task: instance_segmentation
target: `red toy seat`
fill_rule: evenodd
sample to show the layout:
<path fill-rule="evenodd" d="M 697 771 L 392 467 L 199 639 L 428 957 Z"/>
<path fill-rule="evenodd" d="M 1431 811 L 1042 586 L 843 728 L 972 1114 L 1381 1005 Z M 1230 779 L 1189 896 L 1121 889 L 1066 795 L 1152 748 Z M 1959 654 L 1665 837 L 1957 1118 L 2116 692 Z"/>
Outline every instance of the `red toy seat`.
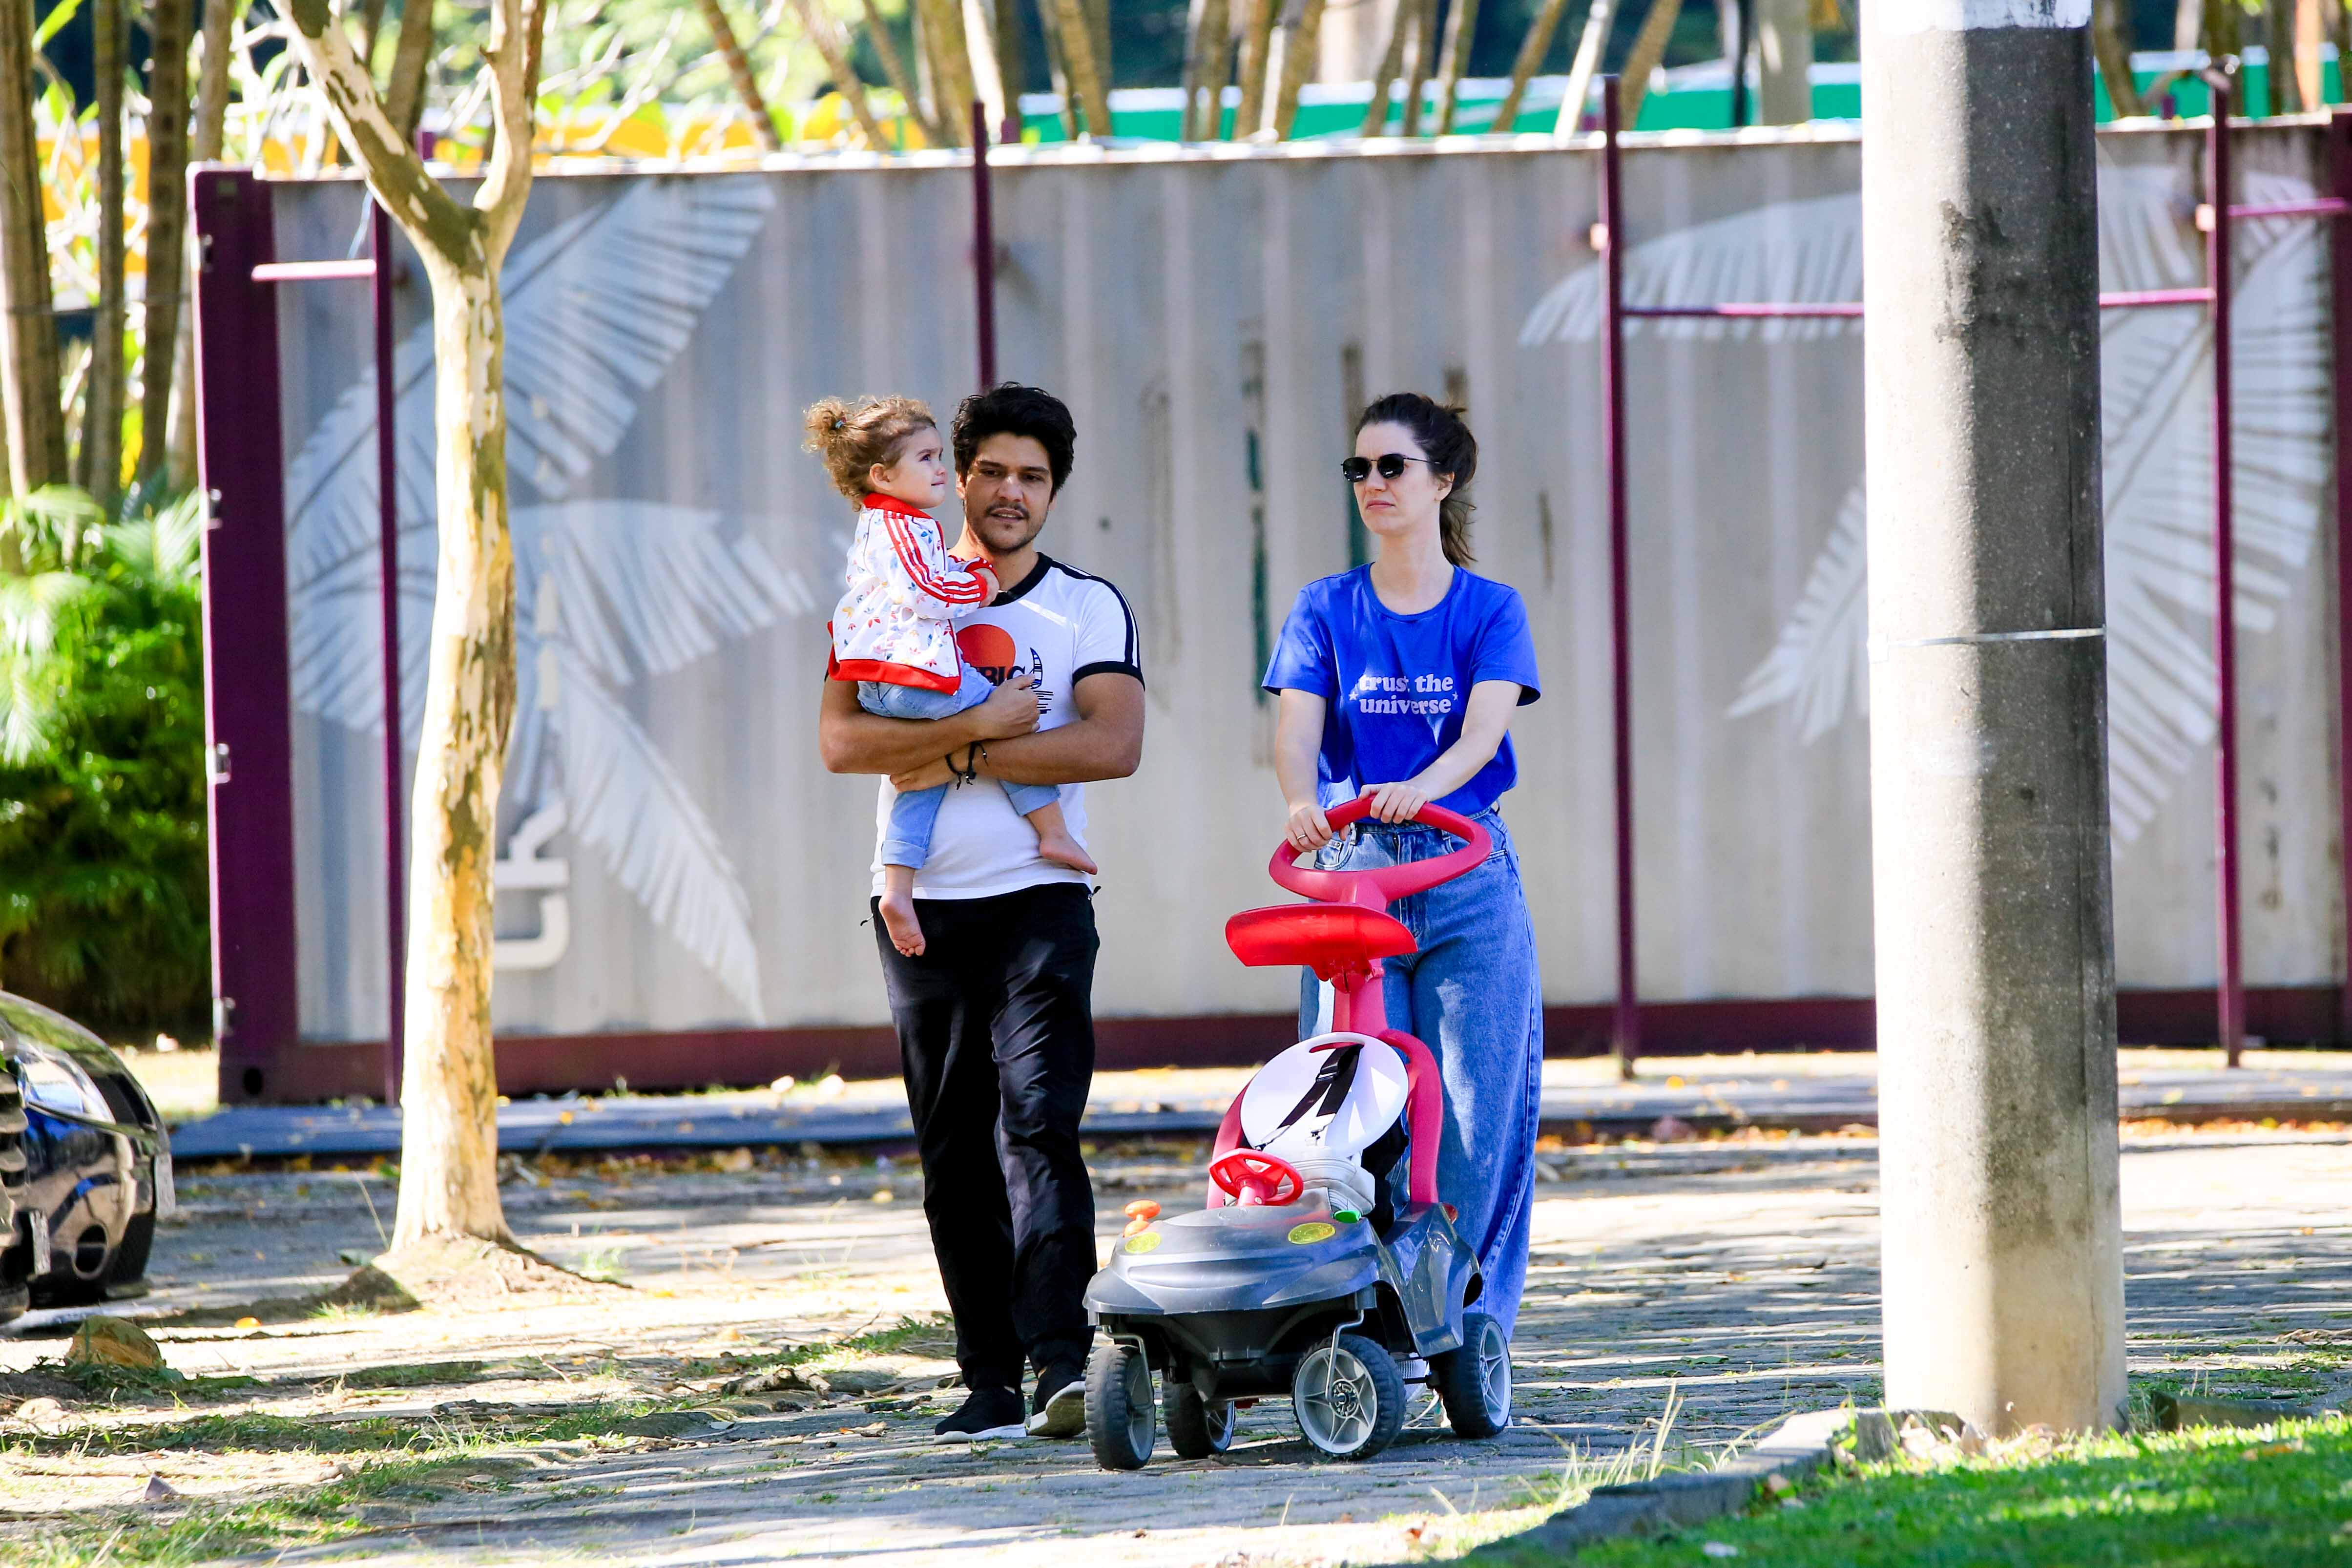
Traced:
<path fill-rule="evenodd" d="M 1253 966 L 1307 966 L 1326 982 L 1375 959 L 1413 952 L 1417 945 L 1410 930 L 1393 917 L 1352 904 L 1308 903 L 1247 910 L 1229 919 L 1225 930 L 1227 942 L 1241 963 Z"/>

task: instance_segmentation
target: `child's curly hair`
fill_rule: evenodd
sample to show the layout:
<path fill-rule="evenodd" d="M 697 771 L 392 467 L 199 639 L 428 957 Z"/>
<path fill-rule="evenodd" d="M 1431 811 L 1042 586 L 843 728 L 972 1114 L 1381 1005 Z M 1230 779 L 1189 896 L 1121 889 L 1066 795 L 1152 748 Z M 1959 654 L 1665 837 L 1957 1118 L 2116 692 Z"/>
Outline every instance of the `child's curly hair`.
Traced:
<path fill-rule="evenodd" d="M 804 412 L 805 449 L 819 454 L 836 489 L 855 502 L 870 492 L 870 468 L 893 465 L 908 439 L 923 429 L 937 429 L 937 422 L 927 404 L 917 398 L 894 395 L 861 398 L 854 405 L 841 398 L 824 398 Z"/>

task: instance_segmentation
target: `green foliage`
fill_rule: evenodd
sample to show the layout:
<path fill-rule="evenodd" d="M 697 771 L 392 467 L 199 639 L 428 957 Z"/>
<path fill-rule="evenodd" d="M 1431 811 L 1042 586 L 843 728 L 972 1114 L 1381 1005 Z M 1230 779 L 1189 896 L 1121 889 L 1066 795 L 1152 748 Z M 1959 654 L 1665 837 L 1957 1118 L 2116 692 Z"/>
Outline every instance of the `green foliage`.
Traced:
<path fill-rule="evenodd" d="M 133 500 L 121 520 L 107 521 L 81 493 L 54 486 L 0 512 L 0 985 L 49 1003 L 92 1026 L 122 1030 L 184 1026 L 201 1019 L 206 994 L 207 925 L 200 606 L 197 554 L 202 510 L 193 497 L 159 508 Z"/>

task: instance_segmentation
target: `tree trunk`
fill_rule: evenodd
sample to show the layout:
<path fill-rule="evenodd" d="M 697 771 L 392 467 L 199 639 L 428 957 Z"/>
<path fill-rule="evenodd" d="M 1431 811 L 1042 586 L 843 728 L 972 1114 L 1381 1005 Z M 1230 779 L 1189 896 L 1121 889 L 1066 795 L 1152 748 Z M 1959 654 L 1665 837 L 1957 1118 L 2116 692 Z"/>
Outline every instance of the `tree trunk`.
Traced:
<path fill-rule="evenodd" d="M 381 36 L 382 26 L 385 6 L 385 0 L 363 0 L 362 58 L 368 65 L 373 75 L 377 47 Z"/>
<path fill-rule="evenodd" d="M 1442 136 L 1453 133 L 1457 114 L 1459 85 L 1464 75 L 1474 43 L 1479 5 L 1477 0 L 1454 0 L 1444 28 L 1439 68 L 1440 90 L 1442 102 L 1437 134 Z"/>
<path fill-rule="evenodd" d="M 1766 125 L 1806 123 L 1812 118 L 1809 72 L 1814 50 L 1811 0 L 1759 0 L 1756 7 L 1759 83 L 1755 123 Z"/>
<path fill-rule="evenodd" d="M 1192 0 L 1182 79 L 1184 106 L 1180 136 L 1186 141 L 1216 140 L 1222 128 L 1222 95 L 1229 74 L 1231 16 L 1229 0 Z"/>
<path fill-rule="evenodd" d="M 1019 100 L 1026 90 L 1029 79 L 1025 30 L 1023 25 L 1022 0 L 993 0 L 997 61 L 1006 101 L 1006 110 L 1017 138 L 1025 129 Z"/>
<path fill-rule="evenodd" d="M 851 60 L 848 41 L 832 13 L 812 0 L 793 0 L 804 34 L 824 59 L 836 89 L 850 105 L 871 150 L 881 152 L 890 148 L 886 132 L 872 108 L 868 94 Z"/>
<path fill-rule="evenodd" d="M 1493 128 L 1499 133 L 1511 133 L 1529 81 L 1548 54 L 1558 26 L 1565 9 L 1566 0 L 1544 0 L 1516 57 L 1508 89 L 1498 110 Z"/>
<path fill-rule="evenodd" d="M 1109 0 L 1080 0 L 1087 19 L 1095 69 L 1106 97 L 1115 84 L 1115 67 L 1109 21 Z M 1108 134 L 1107 120 L 1105 134 Z"/>
<path fill-rule="evenodd" d="M 288 0 L 299 50 L 374 192 L 415 246 L 432 292 L 435 329 L 438 562 L 425 700 L 412 809 L 408 963 L 404 984 L 407 1037 L 400 1196 L 393 1250 L 464 1237 L 510 1245 L 496 1180 L 496 1084 L 491 1030 L 495 829 L 505 747 L 515 700 L 514 568 L 509 531 L 499 271 L 529 196 L 542 8 L 537 0 L 492 0 L 485 59 L 498 134 L 469 206 L 462 205 L 426 173 L 407 130 L 394 121 L 326 0 Z"/>
<path fill-rule="evenodd" d="M 33 116 L 33 14 L 30 3 L 0 2 L 0 414 L 5 414 L 9 484 L 20 497 L 63 478 L 67 470 L 64 421 L 59 402 L 61 373 L 48 265 L 39 166 Z"/>
<path fill-rule="evenodd" d="M 1615 0 L 1592 0 L 1572 63 L 1554 132 L 1555 142 L 1568 142 L 1581 134 L 1581 124 L 1592 82 L 1598 71 L 1614 18 Z"/>
<path fill-rule="evenodd" d="M 240 7 L 234 0 L 210 0 L 205 6 L 191 158 L 195 163 L 218 160 L 222 156 L 229 79 L 228 68 L 235 19 Z M 170 411 L 168 481 L 174 489 L 183 489 L 194 484 L 196 471 L 193 337 L 189 312 L 182 310 L 175 337 L 173 383 Z M 183 266 L 183 299 L 194 267 L 191 259 Z"/>
<path fill-rule="evenodd" d="M 1390 91 L 1402 68 L 1403 58 L 1418 13 L 1417 0 L 1398 0 L 1387 45 L 1371 83 L 1371 93 L 1360 134 L 1367 139 L 1385 135 L 1388 121 Z"/>
<path fill-rule="evenodd" d="M 936 144 L 944 141 L 935 120 L 926 110 L 919 86 L 898 50 L 888 26 L 873 0 L 863 0 L 867 34 L 888 80 L 903 100 L 907 114 L 920 126 L 927 141 Z"/>
<path fill-rule="evenodd" d="M 1621 81 L 1620 110 L 1622 129 L 1632 130 L 1637 126 L 1640 107 L 1652 78 L 1659 67 L 1680 9 L 1681 0 L 1653 0 L 1626 61 Z"/>
<path fill-rule="evenodd" d="M 153 479 L 163 468 L 169 442 L 184 274 L 184 242 L 187 213 L 185 184 L 189 108 L 188 59 L 194 0 L 153 0 L 153 56 L 150 82 L 148 212 L 142 405 L 142 440 L 136 472 L 142 482 Z"/>
<path fill-rule="evenodd" d="M 2094 0 L 2091 26 L 2094 53 L 2114 111 L 2118 118 L 2137 118 L 2147 112 L 2137 90 L 2136 78 L 2130 67 L 2129 51 L 2123 36 L 2120 0 Z"/>
<path fill-rule="evenodd" d="M 460 264 L 429 247 L 422 252 L 434 300 L 438 559 L 427 686 L 415 782 L 402 1169 L 393 1248 L 449 1236 L 510 1241 L 499 1194 L 496 1168 L 496 1088 L 490 1013 L 496 817 L 515 687 L 513 562 L 508 523 L 501 302 L 497 281 L 488 266 Z"/>
<path fill-rule="evenodd" d="M 1319 33 L 1326 8 L 1326 0 L 1299 0 L 1297 17 L 1286 23 L 1281 49 L 1278 85 L 1271 117 L 1271 129 L 1276 140 L 1288 140 L 1296 120 L 1301 88 L 1318 54 Z"/>
<path fill-rule="evenodd" d="M 1402 134 L 1409 138 L 1419 135 L 1421 129 L 1436 14 L 1436 0 L 1414 0 L 1414 29 L 1405 61 L 1405 85 Z"/>
<path fill-rule="evenodd" d="M 750 118 L 755 139 L 766 152 L 782 152 L 783 143 L 750 63 L 719 0 L 697 0 L 698 9 L 711 37 L 715 51 L 720 56 L 735 90 Z"/>
<path fill-rule="evenodd" d="M 919 41 L 930 71 L 934 110 L 943 145 L 961 146 L 969 143 L 969 108 L 974 98 L 958 0 L 915 0 L 921 25 Z"/>
<path fill-rule="evenodd" d="M 1082 0 L 1045 0 L 1056 7 L 1056 32 L 1071 91 L 1084 109 L 1088 136 L 1098 139 L 1110 135 L 1111 130 L 1107 85 L 1095 49 L 1094 29 Z"/>
<path fill-rule="evenodd" d="M 2295 0 L 2293 12 L 2294 54 L 2294 78 L 2298 109 L 2307 111 L 2322 110 L 2327 105 L 2325 92 L 2323 45 L 2326 41 L 2322 6 L 2332 0 Z"/>
<path fill-rule="evenodd" d="M 126 311 L 125 161 L 122 118 L 128 24 L 125 0 L 94 0 L 92 60 L 100 147 L 97 175 L 97 247 L 99 292 L 93 321 L 91 372 L 86 394 L 81 466 L 90 492 L 102 509 L 111 510 L 121 489 L 121 431 L 126 389 L 124 353 Z"/>
<path fill-rule="evenodd" d="M 969 55 L 969 67 L 974 79 L 976 98 L 982 104 L 989 140 L 999 138 L 1013 99 L 1006 84 L 997 49 L 997 24 L 990 0 L 961 0 L 961 17 Z"/>
<path fill-rule="evenodd" d="M 1049 81 L 1060 105 L 1059 116 L 1065 142 L 1076 142 L 1080 135 L 1077 108 L 1068 72 L 1066 58 L 1061 43 L 1059 12 L 1055 0 L 1037 0 L 1042 33 L 1046 46 Z"/>
<path fill-rule="evenodd" d="M 1279 0 L 1246 0 L 1237 72 L 1240 96 L 1232 129 L 1232 140 L 1244 140 L 1255 132 L 1262 122 L 1266 98 L 1265 90 L 1273 29 Z"/>
<path fill-rule="evenodd" d="M 2336 44 L 2338 76 L 2338 101 L 2352 100 L 2352 6 L 2342 0 L 2316 0 L 2325 12 L 2321 36 Z M 2313 99 L 2315 106 L 2325 98 L 2323 91 Z M 2314 68 L 2315 77 L 2323 68 L 2315 60 Z"/>
<path fill-rule="evenodd" d="M 2217 64 L 2226 57 L 2239 56 L 2242 51 L 2242 12 L 2239 0 L 2203 0 L 2203 47 Z M 2242 114 L 2245 107 L 2242 94 L 2240 104 Z"/>
<path fill-rule="evenodd" d="M 434 0 L 405 0 L 384 102 L 388 119 L 407 142 L 413 145 L 425 103 L 428 70 L 433 55 L 434 35 L 433 18 Z"/>

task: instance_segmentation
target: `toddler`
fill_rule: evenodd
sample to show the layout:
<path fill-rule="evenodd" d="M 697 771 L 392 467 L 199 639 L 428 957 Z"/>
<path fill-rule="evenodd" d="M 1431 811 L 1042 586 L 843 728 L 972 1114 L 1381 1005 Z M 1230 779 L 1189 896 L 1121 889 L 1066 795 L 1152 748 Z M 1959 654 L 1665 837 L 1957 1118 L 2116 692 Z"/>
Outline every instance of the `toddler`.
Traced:
<path fill-rule="evenodd" d="M 986 560 L 966 563 L 950 555 L 930 510 L 945 501 L 950 489 L 943 443 L 929 408 L 918 399 L 894 396 L 859 400 L 822 399 L 805 413 L 806 448 L 820 455 L 836 489 L 861 508 L 846 568 L 846 590 L 834 614 L 831 629 L 837 679 L 857 681 L 859 706 L 877 716 L 925 721 L 945 718 L 985 701 L 994 688 L 989 679 L 960 658 L 953 624 L 990 605 L 1001 590 Z M 947 785 L 898 794 L 883 838 L 884 887 L 879 910 L 895 948 L 910 957 L 926 948 L 913 900 L 915 874 L 925 863 Z M 1097 868 L 1068 831 L 1055 786 L 1003 783 L 1004 795 L 1037 832 L 1041 858 L 1091 874 Z"/>

